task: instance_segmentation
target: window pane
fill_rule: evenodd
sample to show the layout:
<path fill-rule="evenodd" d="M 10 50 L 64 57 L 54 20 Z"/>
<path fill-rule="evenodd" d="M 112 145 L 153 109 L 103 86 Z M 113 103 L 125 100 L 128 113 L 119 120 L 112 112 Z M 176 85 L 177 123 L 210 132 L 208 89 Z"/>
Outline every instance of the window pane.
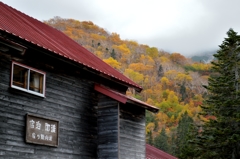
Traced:
<path fill-rule="evenodd" d="M 13 76 L 13 85 L 23 88 L 27 89 L 28 72 L 28 71 L 29 70 L 20 66 L 14 65 Z"/>
<path fill-rule="evenodd" d="M 29 89 L 36 92 L 41 93 L 43 93 L 43 75 L 39 73 L 32 71 L 30 71 L 30 85 Z"/>

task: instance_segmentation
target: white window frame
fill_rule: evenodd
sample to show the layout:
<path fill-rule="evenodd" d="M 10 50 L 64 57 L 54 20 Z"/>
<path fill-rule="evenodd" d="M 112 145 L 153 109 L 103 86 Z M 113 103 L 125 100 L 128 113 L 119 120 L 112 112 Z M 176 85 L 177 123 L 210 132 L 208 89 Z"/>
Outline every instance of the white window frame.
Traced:
<path fill-rule="evenodd" d="M 31 67 L 24 65 L 14 61 L 12 61 L 11 76 L 11 78 L 10 87 L 25 92 L 38 96 L 46 98 L 45 97 L 46 81 L 46 73 L 44 72 Z M 26 69 L 28 69 L 28 74 L 27 89 L 19 87 L 15 85 L 13 85 L 13 79 L 14 65 L 16 65 L 22 67 Z M 36 72 L 42 75 L 43 75 L 43 83 L 42 90 L 43 88 L 42 92 L 44 93 L 39 93 L 31 90 L 29 89 L 30 81 L 30 71 Z"/>

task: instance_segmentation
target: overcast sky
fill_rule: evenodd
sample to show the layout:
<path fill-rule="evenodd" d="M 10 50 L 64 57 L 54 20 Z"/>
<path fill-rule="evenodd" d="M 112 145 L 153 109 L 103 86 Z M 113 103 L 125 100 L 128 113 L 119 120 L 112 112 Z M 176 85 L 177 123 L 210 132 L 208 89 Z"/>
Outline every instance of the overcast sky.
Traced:
<path fill-rule="evenodd" d="M 140 44 L 144 44 L 164 50 L 171 53 L 173 52 L 177 52 L 189 57 L 194 54 L 199 54 L 205 52 L 217 50 L 219 45 L 220 45 L 226 36 L 226 32 L 231 28 L 240 33 L 240 22 L 239 18 L 240 12 L 240 0 L 0 0 L 3 2 L 41 21 L 50 19 L 55 16 L 59 16 L 63 18 L 70 18 L 82 21 L 91 21 L 98 26 L 103 28 L 109 32 L 117 32 L 123 40 L 132 40 L 136 41 Z"/>

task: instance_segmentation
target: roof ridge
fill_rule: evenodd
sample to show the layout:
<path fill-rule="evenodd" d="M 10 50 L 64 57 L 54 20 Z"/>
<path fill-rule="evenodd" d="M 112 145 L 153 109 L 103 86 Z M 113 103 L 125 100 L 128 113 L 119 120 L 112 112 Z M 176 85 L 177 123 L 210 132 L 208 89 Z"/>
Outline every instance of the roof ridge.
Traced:
<path fill-rule="evenodd" d="M 85 48 L 62 32 L 24 13 L 16 9 L 1 2 L 0 5 L 1 8 L 0 13 L 0 17 L 1 21 L 0 26 L 0 30 L 8 33 L 18 37 L 42 48 L 71 60 L 96 71 L 105 75 L 113 79 L 114 79 L 123 84 L 123 83 L 140 91 L 142 90 L 142 87 L 137 84 L 133 81 L 103 61 Z M 24 21 L 24 23 L 20 22 Z"/>

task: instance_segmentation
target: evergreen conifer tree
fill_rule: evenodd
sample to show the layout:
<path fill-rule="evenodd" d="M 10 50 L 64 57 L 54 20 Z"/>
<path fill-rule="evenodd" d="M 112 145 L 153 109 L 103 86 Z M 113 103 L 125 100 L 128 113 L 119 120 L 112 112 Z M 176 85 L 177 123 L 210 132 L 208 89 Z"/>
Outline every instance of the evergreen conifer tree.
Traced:
<path fill-rule="evenodd" d="M 112 49 L 111 56 L 113 59 L 116 59 L 116 54 L 114 49 Z"/>
<path fill-rule="evenodd" d="M 195 133 L 196 131 L 196 129 L 193 130 L 194 126 L 193 124 L 194 122 L 192 118 L 190 117 L 189 116 L 187 112 L 185 112 L 182 116 L 180 121 L 179 122 L 177 129 L 176 140 L 176 150 L 175 155 L 180 159 L 184 159 L 193 158 L 194 154 L 193 147 L 192 147 L 193 145 L 188 141 L 193 138 L 197 133 Z"/>
<path fill-rule="evenodd" d="M 169 152 L 168 140 L 168 136 L 166 134 L 165 128 L 162 128 L 161 133 L 155 138 L 154 142 L 154 146 L 157 148 L 162 150 L 166 152 Z"/>
<path fill-rule="evenodd" d="M 223 43 L 219 46 L 220 48 L 216 54 L 214 54 L 216 61 L 212 62 L 213 75 L 209 79 L 209 85 L 204 87 L 208 90 L 208 97 L 205 101 L 202 107 L 204 116 L 209 117 L 209 121 L 203 125 L 203 130 L 199 136 L 197 137 L 195 141 L 198 145 L 198 151 L 201 152 L 199 157 L 206 159 L 210 158 L 225 159 L 240 159 L 240 101 L 239 86 L 240 78 L 239 80 L 240 68 L 240 36 L 231 28 L 227 33 L 227 38 L 224 39 Z"/>
<path fill-rule="evenodd" d="M 158 74 L 157 74 L 159 78 L 162 78 L 164 75 L 164 73 L 162 65 L 160 65 L 158 69 Z"/>
<path fill-rule="evenodd" d="M 187 97 L 187 89 L 186 91 L 185 81 L 180 87 L 180 91 L 181 97 L 182 95 L 181 101 L 185 101 L 185 100 Z"/>
<path fill-rule="evenodd" d="M 153 142 L 152 131 L 150 131 L 149 134 L 148 144 L 153 145 Z"/>

